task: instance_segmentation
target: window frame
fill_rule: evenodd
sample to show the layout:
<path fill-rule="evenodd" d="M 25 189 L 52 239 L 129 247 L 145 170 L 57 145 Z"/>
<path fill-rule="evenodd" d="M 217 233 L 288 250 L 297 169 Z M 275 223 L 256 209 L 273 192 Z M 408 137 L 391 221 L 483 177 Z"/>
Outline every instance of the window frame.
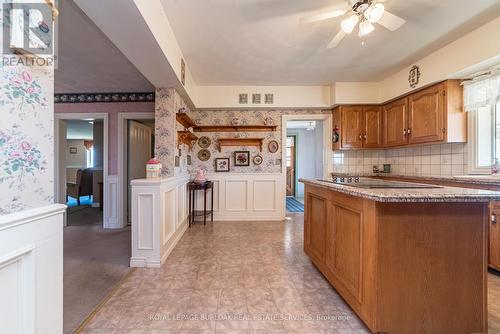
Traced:
<path fill-rule="evenodd" d="M 478 154 L 477 145 L 479 141 L 477 128 L 478 124 L 477 117 L 478 119 L 478 110 L 474 110 L 468 112 L 468 157 L 468 174 L 475 174 L 490 175 L 492 166 L 478 166 Z M 492 136 L 492 144 L 491 152 L 492 160 L 496 159 L 495 158 L 496 152 L 495 146 L 496 142 L 495 130 L 496 124 L 496 105 L 490 105 L 490 112 L 493 118 L 492 127 L 490 135 Z"/>

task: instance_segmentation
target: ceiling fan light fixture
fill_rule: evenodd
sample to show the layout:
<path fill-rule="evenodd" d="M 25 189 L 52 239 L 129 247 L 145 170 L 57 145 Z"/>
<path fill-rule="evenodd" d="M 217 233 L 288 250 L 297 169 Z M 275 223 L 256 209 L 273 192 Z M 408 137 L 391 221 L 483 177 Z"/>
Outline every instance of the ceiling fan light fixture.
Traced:
<path fill-rule="evenodd" d="M 384 14 L 385 12 L 384 4 L 378 3 L 369 7 L 364 13 L 365 18 L 372 23 L 374 23 L 380 20 Z"/>
<path fill-rule="evenodd" d="M 353 31 L 359 20 L 359 18 L 357 15 L 353 15 L 348 18 L 343 20 L 341 23 L 341 28 L 344 33 L 349 34 Z"/>
<path fill-rule="evenodd" d="M 371 22 L 367 20 L 363 20 L 360 24 L 359 29 L 359 37 L 363 37 L 367 35 L 373 31 L 375 29 Z"/>

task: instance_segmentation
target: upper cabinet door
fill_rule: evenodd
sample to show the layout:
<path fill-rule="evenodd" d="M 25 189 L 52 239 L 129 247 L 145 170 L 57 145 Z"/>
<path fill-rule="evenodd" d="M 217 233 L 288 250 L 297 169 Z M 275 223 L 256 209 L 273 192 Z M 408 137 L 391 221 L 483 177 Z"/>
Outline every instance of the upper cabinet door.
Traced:
<path fill-rule="evenodd" d="M 407 131 L 407 112 L 408 100 L 407 98 L 403 98 L 383 106 L 383 140 L 384 146 L 390 147 L 391 146 L 402 146 L 408 144 Z"/>
<path fill-rule="evenodd" d="M 364 131 L 363 124 L 363 106 L 346 106 L 341 108 L 341 126 L 342 148 L 360 148 L 364 145 L 362 140 Z"/>
<path fill-rule="evenodd" d="M 444 121 L 446 117 L 445 102 L 445 92 L 443 83 L 428 88 L 409 96 L 409 117 L 408 136 L 410 144 L 443 141 L 445 133 Z"/>
<path fill-rule="evenodd" d="M 377 106 L 368 106 L 363 108 L 364 114 L 364 126 L 363 143 L 363 147 L 370 148 L 377 148 L 382 146 L 382 115 L 381 108 Z"/>

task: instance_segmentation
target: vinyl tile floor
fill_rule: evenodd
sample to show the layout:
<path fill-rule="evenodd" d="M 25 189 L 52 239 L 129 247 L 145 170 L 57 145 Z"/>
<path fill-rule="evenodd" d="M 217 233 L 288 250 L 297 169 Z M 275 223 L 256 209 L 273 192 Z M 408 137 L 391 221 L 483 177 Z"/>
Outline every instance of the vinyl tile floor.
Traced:
<path fill-rule="evenodd" d="M 263 222 L 242 223 L 218 222 L 205 226 L 196 224 L 186 232 L 161 269 L 137 269 L 106 303 L 84 329 L 82 333 L 160 333 L 164 334 L 259 333 L 267 334 L 288 333 L 360 334 L 370 332 L 313 265 L 303 251 L 303 213 L 289 214 L 286 222 Z M 490 282 L 500 294 L 500 277 L 489 277 Z"/>

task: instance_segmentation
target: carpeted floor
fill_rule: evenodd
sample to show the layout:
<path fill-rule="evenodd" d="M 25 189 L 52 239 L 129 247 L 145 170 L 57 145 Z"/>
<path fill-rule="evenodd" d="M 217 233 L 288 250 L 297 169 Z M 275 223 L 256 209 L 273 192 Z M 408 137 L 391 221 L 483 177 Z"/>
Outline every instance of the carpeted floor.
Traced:
<path fill-rule="evenodd" d="M 287 197 L 286 200 L 286 210 L 289 212 L 304 212 L 304 205 L 293 197 Z"/>
<path fill-rule="evenodd" d="M 68 225 L 64 230 L 64 333 L 72 333 L 79 325 L 106 296 L 119 281 L 130 271 L 129 262 L 131 242 L 131 233 L 129 228 L 114 230 L 103 230 L 102 225 L 102 212 L 97 208 L 92 208 L 88 206 L 68 207 Z"/>

